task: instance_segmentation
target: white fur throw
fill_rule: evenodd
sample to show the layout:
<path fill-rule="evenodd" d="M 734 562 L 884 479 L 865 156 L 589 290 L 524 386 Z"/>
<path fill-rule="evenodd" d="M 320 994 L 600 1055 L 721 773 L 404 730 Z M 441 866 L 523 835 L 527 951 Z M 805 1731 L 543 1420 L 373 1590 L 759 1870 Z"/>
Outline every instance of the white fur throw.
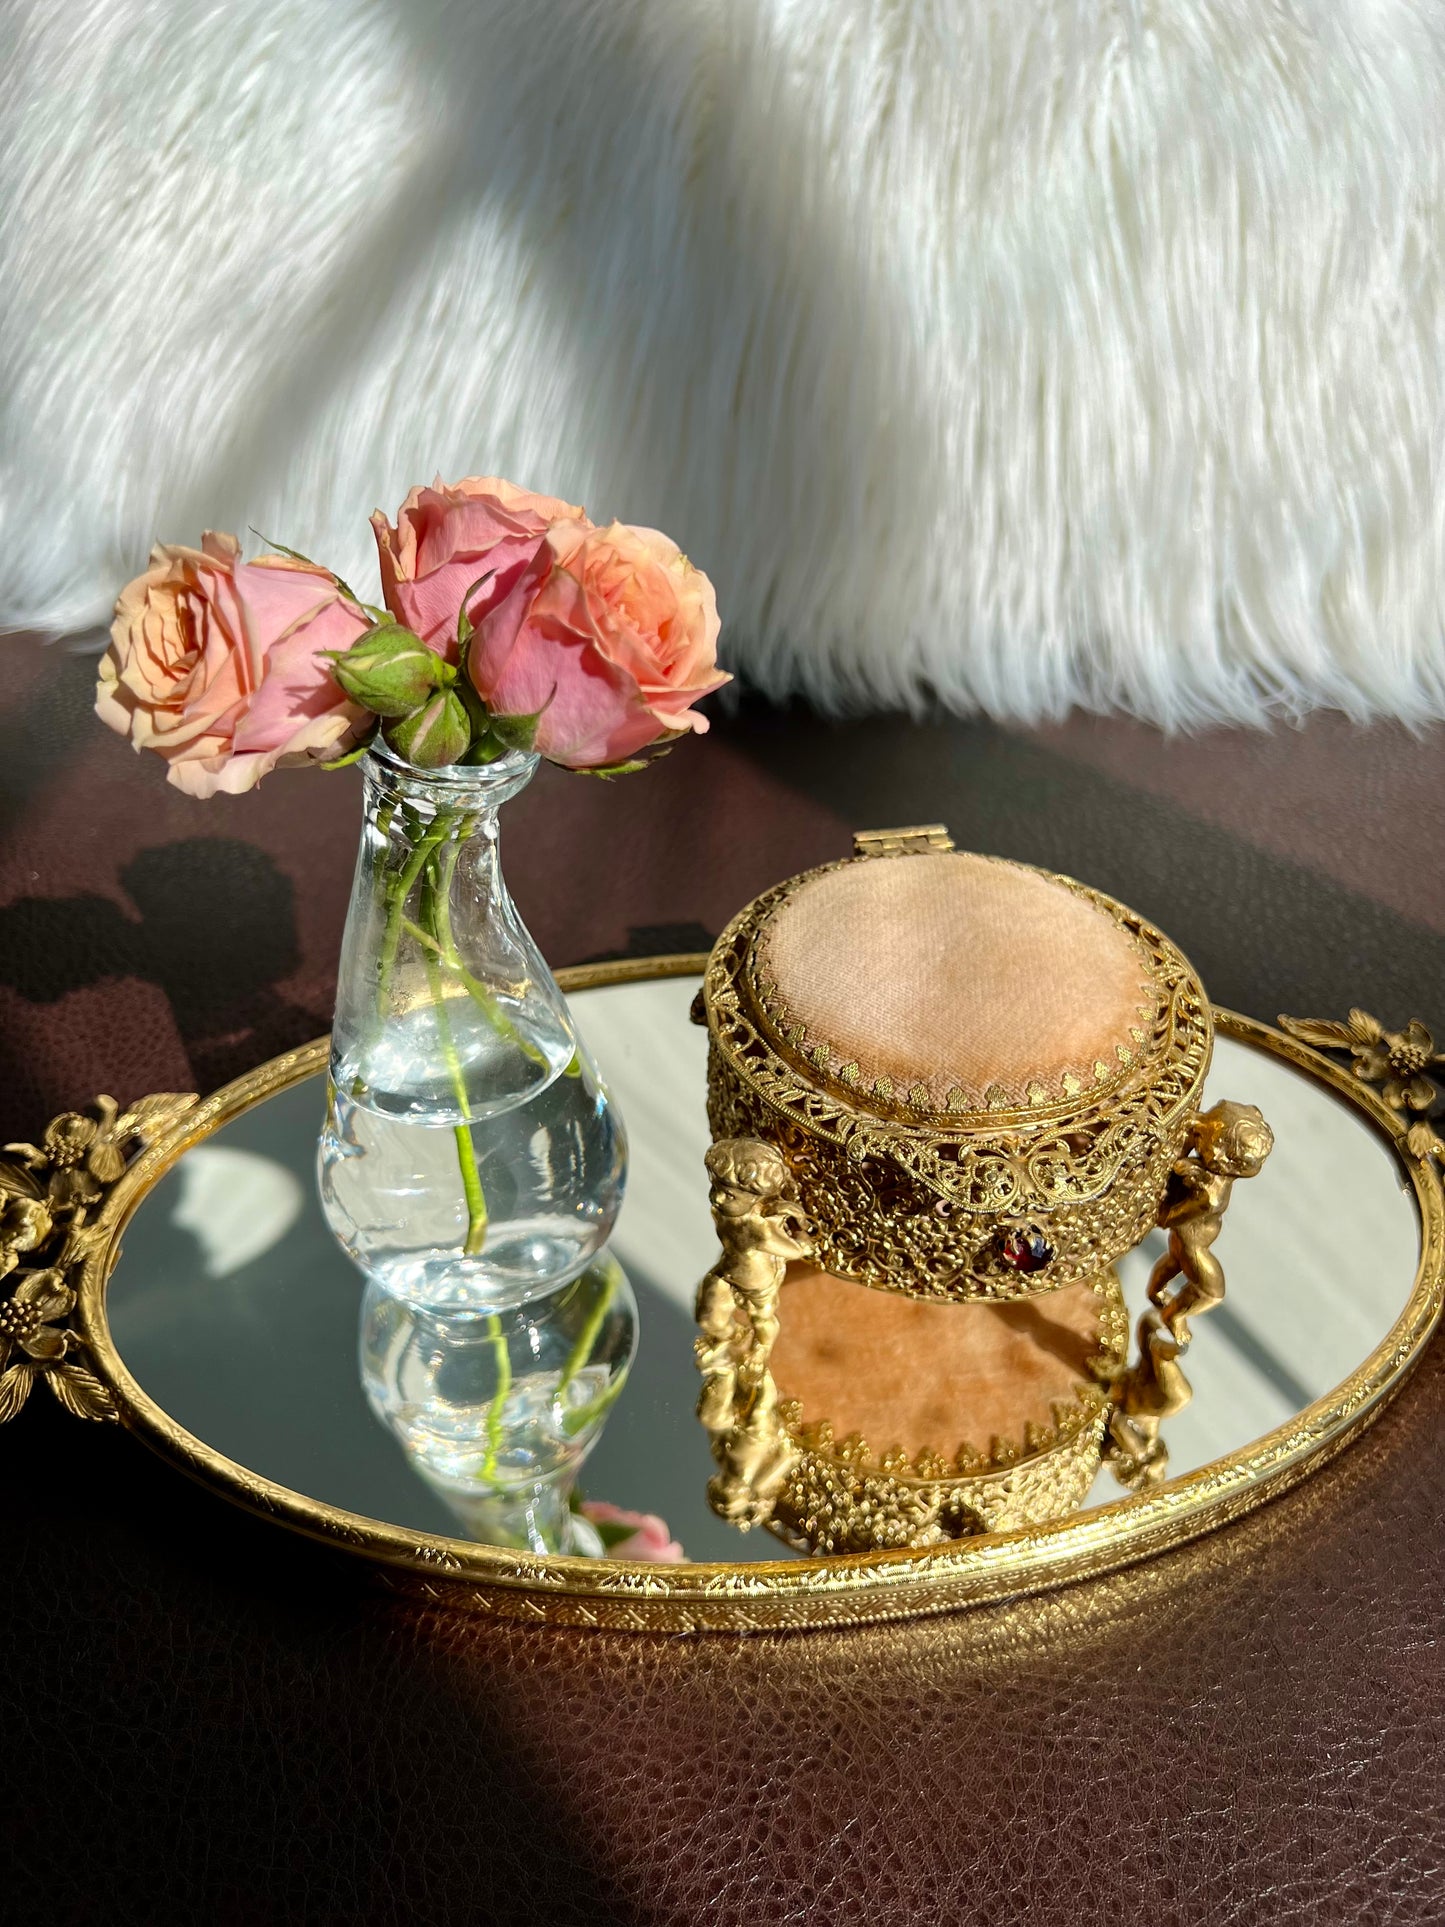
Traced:
<path fill-rule="evenodd" d="M 1417 718 L 1445 714 L 1445 13 L 1436 0 L 226 0 L 8 0 L 0 133 L 1 620 L 63 629 L 96 622 L 152 541 L 247 524 L 374 584 L 366 515 L 419 479 L 491 471 L 673 534 L 717 580 L 731 665 L 771 690 L 894 704 L 927 697 L 1016 719 L 1111 705 L 1174 724 L 1334 705 Z"/>

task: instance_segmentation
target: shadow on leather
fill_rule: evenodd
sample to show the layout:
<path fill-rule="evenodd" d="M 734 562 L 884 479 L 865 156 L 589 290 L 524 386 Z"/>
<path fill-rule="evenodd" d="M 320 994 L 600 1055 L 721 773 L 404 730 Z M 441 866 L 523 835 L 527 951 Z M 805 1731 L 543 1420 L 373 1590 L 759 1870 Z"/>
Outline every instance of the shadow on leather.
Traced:
<path fill-rule="evenodd" d="M 190 838 L 142 851 L 118 873 L 118 881 L 133 910 L 98 894 L 21 898 L 0 910 L 0 982 L 34 1004 L 51 1004 L 71 992 L 128 977 L 155 984 L 165 993 L 201 1090 L 209 1090 L 258 1061 L 311 1039 L 318 1027 L 315 1015 L 292 1004 L 278 987 L 300 964 L 293 886 L 267 853 L 246 842 L 224 838 Z"/>

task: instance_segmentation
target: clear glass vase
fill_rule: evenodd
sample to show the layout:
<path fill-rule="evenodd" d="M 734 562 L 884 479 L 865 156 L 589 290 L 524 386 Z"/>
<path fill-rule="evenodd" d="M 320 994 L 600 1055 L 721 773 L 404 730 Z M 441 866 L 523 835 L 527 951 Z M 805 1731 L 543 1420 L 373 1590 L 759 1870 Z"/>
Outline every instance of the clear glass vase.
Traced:
<path fill-rule="evenodd" d="M 364 1273 L 394 1299 L 433 1310 L 500 1311 L 552 1293 L 587 1268 L 605 1244 L 622 1198 L 626 1158 L 624 1129 L 558 987 L 511 903 L 498 860 L 498 811 L 532 777 L 538 758 L 515 751 L 484 767 L 417 771 L 379 746 L 363 759 L 366 813 L 340 962 L 325 1123 L 317 1158 L 322 1205 L 335 1236 Z"/>
<path fill-rule="evenodd" d="M 411 1465 L 457 1517 L 466 1535 L 491 1543 L 548 1551 L 595 1550 L 577 1542 L 569 1501 L 578 1473 L 626 1379 L 637 1341 L 636 1302 L 629 1282 L 616 1260 L 605 1254 L 562 1290 L 511 1310 L 487 1314 L 425 1311 L 391 1298 L 374 1280 L 368 1284 L 362 1310 L 359 1347 L 362 1383 L 373 1413 L 398 1439 Z"/>

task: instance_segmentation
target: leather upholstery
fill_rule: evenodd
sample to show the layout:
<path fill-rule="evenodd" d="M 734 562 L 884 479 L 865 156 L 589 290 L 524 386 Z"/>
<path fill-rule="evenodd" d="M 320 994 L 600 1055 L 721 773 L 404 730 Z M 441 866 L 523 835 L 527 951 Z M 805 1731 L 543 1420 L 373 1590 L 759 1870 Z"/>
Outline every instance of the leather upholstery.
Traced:
<path fill-rule="evenodd" d="M 1136 1571 L 1003 1607 L 866 1632 L 689 1641 L 550 1631 L 419 1611 L 374 1584 L 362 1567 L 230 1511 L 115 1429 L 82 1426 L 39 1397 L 0 1437 L 0 1914 L 14 1923 L 379 1923 L 663 1927 L 740 1922 L 838 1927 L 1117 1927 L 1117 1923 L 1418 1923 L 1444 1916 L 1445 1352 L 1438 1343 L 1380 1424 L 1306 1485 L 1222 1533 Z M 1445 792 L 1441 741 L 1319 728 L 1267 744 L 1231 737 L 1174 746 L 1159 769 L 1152 737 L 1100 725 L 1025 739 L 959 725 L 826 727 L 802 716 L 743 715 L 638 779 L 606 785 L 540 780 L 508 828 L 507 863 L 529 922 L 558 963 L 626 947 L 630 926 L 718 924 L 768 881 L 844 853 L 851 827 L 941 817 L 964 842 L 1082 874 L 1176 933 L 1218 998 L 1249 1009 L 1445 1018 L 1445 877 L 1423 861 Z M 216 1080 L 322 1026 L 356 820 L 348 779 L 281 777 L 255 797 L 208 807 L 175 796 L 86 716 L 87 664 L 9 643 L 0 732 L 0 1023 L 3 1135 L 27 1134 L 66 1101 Z M 1203 780 L 1212 767 L 1250 776 L 1251 808 Z M 1295 806 L 1287 821 L 1261 804 L 1272 784 Z"/>

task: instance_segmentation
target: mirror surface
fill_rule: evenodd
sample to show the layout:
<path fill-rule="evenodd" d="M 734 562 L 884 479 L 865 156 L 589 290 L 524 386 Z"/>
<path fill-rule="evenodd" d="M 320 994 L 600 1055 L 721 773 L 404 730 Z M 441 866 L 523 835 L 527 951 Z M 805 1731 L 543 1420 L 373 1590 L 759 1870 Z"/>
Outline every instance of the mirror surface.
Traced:
<path fill-rule="evenodd" d="M 358 1378 L 357 1331 L 363 1283 L 331 1239 L 317 1200 L 313 1173 L 324 1080 L 313 1076 L 235 1118 L 186 1154 L 144 1199 L 130 1223 L 106 1293 L 109 1323 L 120 1356 L 145 1393 L 193 1436 L 245 1468 L 316 1501 L 415 1531 L 457 1535 L 457 1521 L 370 1412 Z M 1206 1096 L 1257 1103 L 1274 1128 L 1277 1147 L 1260 1177 L 1237 1188 L 1218 1249 L 1228 1277 L 1228 1301 L 1196 1325 L 1189 1370 L 1195 1399 L 1165 1428 L 1173 1477 L 1246 1446 L 1346 1378 L 1383 1339 L 1409 1297 L 1419 1257 L 1419 1217 L 1398 1162 L 1357 1109 L 1271 1054 L 1219 1036 Z M 740 1533 L 711 1514 L 704 1495 L 713 1464 L 695 1413 L 692 1295 L 716 1253 L 704 1176 L 706 1032 L 688 1022 L 695 977 L 618 984 L 573 994 L 576 1015 L 626 1120 L 632 1154 L 627 1194 L 612 1247 L 637 1292 L 641 1339 L 631 1374 L 581 1478 L 587 1496 L 663 1517 L 692 1559 L 775 1559 L 790 1555 L 769 1532 Z M 1119 1266 L 1132 1319 L 1138 1317 L 1150 1268 L 1163 1243 L 1156 1232 Z M 1124 1495 L 1106 1469 L 1086 1502 L 1104 1505 Z"/>

